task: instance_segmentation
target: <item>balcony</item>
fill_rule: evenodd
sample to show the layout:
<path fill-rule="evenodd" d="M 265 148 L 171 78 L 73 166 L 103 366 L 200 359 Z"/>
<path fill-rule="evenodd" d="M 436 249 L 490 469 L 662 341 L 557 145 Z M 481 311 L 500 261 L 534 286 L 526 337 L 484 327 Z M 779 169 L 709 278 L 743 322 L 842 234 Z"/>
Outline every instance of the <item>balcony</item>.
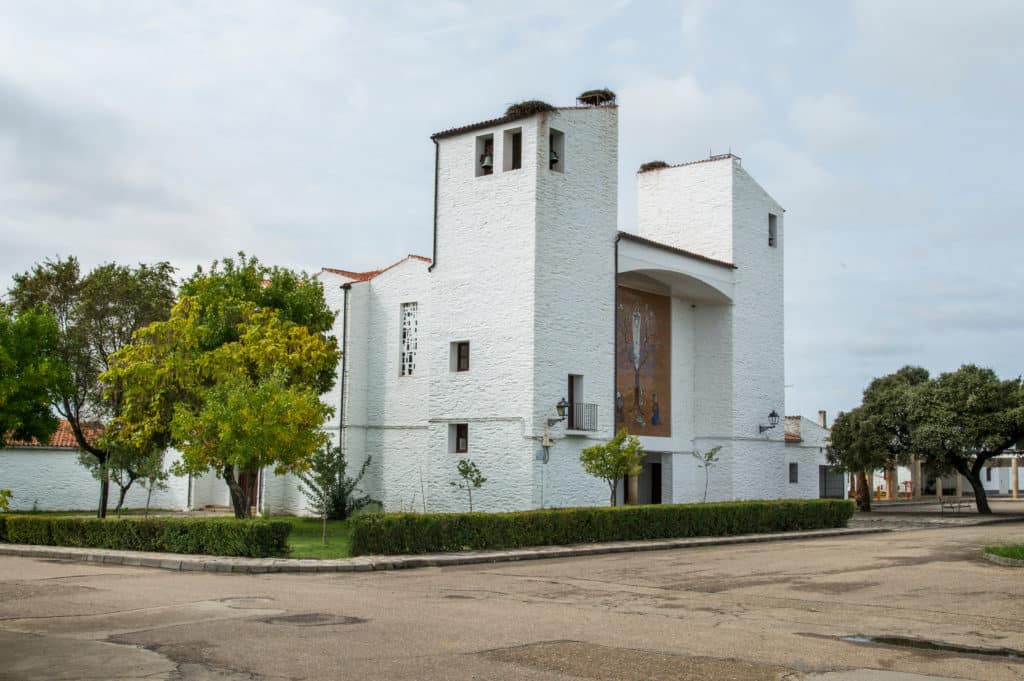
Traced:
<path fill-rule="evenodd" d="M 566 411 L 566 429 L 570 431 L 596 431 L 598 428 L 598 405 L 590 403 L 581 403 L 575 402 L 569 404 Z"/>

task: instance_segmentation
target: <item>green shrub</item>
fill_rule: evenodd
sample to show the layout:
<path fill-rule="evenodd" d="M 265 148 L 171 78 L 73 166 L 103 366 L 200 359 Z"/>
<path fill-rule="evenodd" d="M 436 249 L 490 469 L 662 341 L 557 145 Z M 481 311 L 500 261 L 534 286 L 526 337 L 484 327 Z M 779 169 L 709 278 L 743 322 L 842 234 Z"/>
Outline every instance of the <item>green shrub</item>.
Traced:
<path fill-rule="evenodd" d="M 51 524 L 51 519 L 32 516 L 23 516 L 11 515 L 6 518 L 6 541 L 13 543 L 48 545 L 52 545 Z"/>
<path fill-rule="evenodd" d="M 287 538 L 292 526 L 288 522 L 261 520 L 156 518 L 142 519 L 105 519 L 14 515 L 3 518 L 4 525 L 0 525 L 0 540 L 14 543 L 214 555 L 260 557 L 284 555 L 287 551 Z"/>
<path fill-rule="evenodd" d="M 6 517 L 4 514 L 0 514 L 0 542 L 7 542 L 6 533 Z"/>
<path fill-rule="evenodd" d="M 415 513 L 365 514 L 354 518 L 352 534 L 352 555 L 379 554 L 408 554 L 483 549 L 501 549 L 531 546 L 745 534 L 844 527 L 854 511 L 854 503 L 844 500 L 777 500 L 701 504 L 553 509 L 491 514 L 484 513 L 419 514 Z"/>

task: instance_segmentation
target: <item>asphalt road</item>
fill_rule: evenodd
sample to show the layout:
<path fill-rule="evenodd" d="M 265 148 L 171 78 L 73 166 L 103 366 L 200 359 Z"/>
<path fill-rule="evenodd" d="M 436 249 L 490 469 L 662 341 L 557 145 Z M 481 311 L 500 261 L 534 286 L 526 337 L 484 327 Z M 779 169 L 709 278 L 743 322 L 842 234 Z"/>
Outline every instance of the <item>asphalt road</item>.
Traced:
<path fill-rule="evenodd" d="M 851 538 L 758 544 L 557 560 L 374 573 L 245 575 L 190 573 L 0 557 L 0 679 L 149 679 L 153 680 L 330 679 L 508 679 L 642 681 L 727 679 L 737 681 L 780 679 L 907 681 L 930 678 L 962 678 L 994 681 L 1024 678 L 1024 659 L 848 642 L 842 636 L 898 636 L 972 647 L 1024 650 L 1024 570 L 997 566 L 977 557 L 984 543 L 1024 543 L 1024 522 L 998 525 L 916 530 Z"/>

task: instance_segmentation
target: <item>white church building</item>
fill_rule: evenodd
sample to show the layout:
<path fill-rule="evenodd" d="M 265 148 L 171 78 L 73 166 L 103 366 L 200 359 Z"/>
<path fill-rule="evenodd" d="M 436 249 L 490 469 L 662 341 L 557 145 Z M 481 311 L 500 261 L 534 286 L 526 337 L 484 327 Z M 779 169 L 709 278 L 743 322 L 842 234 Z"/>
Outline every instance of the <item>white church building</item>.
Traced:
<path fill-rule="evenodd" d="M 560 108 L 528 107 L 494 119 L 433 134 L 436 158 L 433 251 L 430 257 L 410 255 L 385 268 L 365 273 L 325 267 L 319 275 L 329 303 L 338 311 L 335 332 L 344 348 L 338 383 L 328 398 L 339 413 L 326 427 L 339 437 L 353 470 L 372 456 L 362 487 L 389 510 L 466 511 L 466 494 L 452 486 L 460 458 L 474 461 L 488 481 L 473 494 L 475 510 L 491 511 L 608 504 L 607 484 L 584 473 L 578 460 L 582 449 L 607 440 L 621 427 L 640 438 L 646 452 L 641 475 L 619 487 L 620 502 L 669 504 L 702 500 L 705 480 L 691 453 L 721 446 L 720 462 L 709 470 L 708 500 L 817 497 L 822 447 L 787 447 L 780 415 L 784 415 L 783 304 L 784 211 L 730 153 L 679 165 L 646 164 L 638 175 L 638 234 L 618 231 L 618 109 L 611 95 Z M 291 478 L 275 478 L 268 470 L 260 482 L 260 506 L 271 512 L 304 512 L 305 503 Z M 191 484 L 189 506 L 227 503 L 224 482 L 205 478 Z"/>

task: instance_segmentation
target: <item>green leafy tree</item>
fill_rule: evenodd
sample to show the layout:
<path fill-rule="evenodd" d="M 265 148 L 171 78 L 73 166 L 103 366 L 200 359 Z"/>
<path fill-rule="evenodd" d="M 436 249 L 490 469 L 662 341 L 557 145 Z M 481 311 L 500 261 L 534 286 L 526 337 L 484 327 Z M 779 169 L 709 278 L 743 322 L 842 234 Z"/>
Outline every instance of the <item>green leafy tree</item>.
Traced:
<path fill-rule="evenodd" d="M 7 437 L 23 440 L 37 439 L 41 442 L 47 442 L 58 425 L 50 406 L 51 397 L 66 380 L 66 372 L 58 354 L 58 329 L 55 317 L 44 308 L 26 310 L 17 315 L 7 306 L 0 305 L 0 447 L 5 446 Z"/>
<path fill-rule="evenodd" d="M 369 495 L 359 495 L 356 491 L 373 458 L 368 456 L 353 479 L 347 475 L 347 461 L 341 446 L 328 446 L 318 449 L 311 457 L 309 470 L 298 475 L 301 481 L 300 489 L 309 501 L 310 506 L 322 521 L 322 543 L 326 545 L 327 520 L 344 520 L 374 501 Z"/>
<path fill-rule="evenodd" d="M 691 454 L 697 462 L 697 466 L 703 470 L 705 479 L 704 492 L 702 503 L 706 503 L 709 483 L 709 477 L 710 469 L 719 462 L 718 455 L 722 448 L 721 446 L 716 446 L 709 450 L 702 452 L 699 450 L 694 450 Z"/>
<path fill-rule="evenodd" d="M 5 512 L 9 511 L 9 507 L 10 500 L 13 496 L 10 490 L 4 489 L 0 489 L 0 512 Z"/>
<path fill-rule="evenodd" d="M 830 463 L 857 476 L 857 505 L 863 511 L 870 511 L 870 489 L 867 472 L 877 470 L 890 470 L 902 465 L 910 465 L 915 452 L 913 436 L 912 410 L 915 392 L 929 381 L 928 371 L 919 367 L 907 366 L 892 374 L 873 380 L 865 390 L 861 406 L 839 415 L 831 430 L 827 456 Z"/>
<path fill-rule="evenodd" d="M 229 259 L 205 272 L 200 270 L 181 287 L 185 294 L 166 320 L 137 331 L 133 343 L 113 355 L 110 370 L 103 375 L 111 390 L 122 395 L 124 410 L 111 424 L 107 435 L 137 449 L 177 447 L 183 451 L 183 463 L 175 471 L 195 473 L 212 469 L 227 482 L 237 517 L 248 517 L 251 499 L 240 479 L 272 463 L 279 471 L 299 473 L 307 468 L 313 452 L 326 442 L 319 427 L 333 409 L 304 401 L 323 393 L 333 385 L 339 354 L 336 339 L 326 335 L 334 316 L 325 304 L 321 284 L 285 270 L 265 267 L 241 254 L 239 263 Z M 296 451 L 279 451 L 269 464 L 265 455 L 245 457 L 225 442 L 186 440 L 185 418 L 197 418 L 231 399 L 239 404 L 273 384 L 282 386 L 298 409 L 292 417 L 283 409 L 273 415 L 254 409 L 244 412 L 250 429 L 262 426 L 296 430 Z M 323 414 L 315 427 L 310 426 L 313 410 Z"/>
<path fill-rule="evenodd" d="M 460 459 L 457 465 L 457 471 L 461 481 L 451 481 L 449 484 L 453 487 L 467 491 L 470 513 L 473 509 L 472 494 L 473 489 L 479 489 L 487 480 L 474 462 L 467 459 Z"/>
<path fill-rule="evenodd" d="M 202 391 L 202 398 L 197 408 L 182 407 L 175 410 L 171 425 L 171 435 L 183 458 L 175 464 L 175 473 L 197 475 L 212 470 L 224 479 L 229 488 L 236 518 L 252 517 L 251 510 L 256 501 L 249 486 L 242 484 L 239 473 L 260 470 L 273 465 L 275 474 L 300 473 L 307 469 L 314 452 L 328 443 L 329 437 L 320 427 L 333 410 L 322 402 L 313 389 L 300 385 L 289 385 L 283 372 L 254 382 L 242 374 L 227 378 Z"/>
<path fill-rule="evenodd" d="M 104 424 L 120 413 L 122 403 L 119 392 L 108 390 L 99 376 L 108 368 L 108 356 L 130 342 L 134 332 L 154 321 L 166 319 L 174 300 L 172 267 L 166 262 L 132 268 L 114 264 L 101 265 L 82 277 L 77 258 L 70 257 L 36 264 L 30 271 L 15 276 L 8 297 L 14 310 L 21 313 L 45 304 L 53 313 L 58 327 L 57 356 L 64 368 L 65 377 L 51 394 L 52 408 L 68 421 L 80 449 L 95 460 L 90 465 L 98 468 L 100 487 L 98 517 L 106 517 L 109 492 L 109 472 L 107 466 L 112 453 L 89 434 L 98 431 L 94 426 Z"/>
<path fill-rule="evenodd" d="M 631 435 L 623 428 L 610 440 L 606 443 L 592 446 L 583 450 L 580 455 L 581 464 L 587 473 L 605 481 L 610 489 L 610 505 L 615 507 L 619 480 L 628 475 L 638 475 L 642 469 L 641 461 L 644 455 L 643 448 L 638 438 Z"/>
<path fill-rule="evenodd" d="M 921 388 L 915 395 L 912 414 L 914 445 L 930 469 L 941 472 L 952 469 L 967 479 L 973 489 L 978 513 L 991 514 L 980 473 L 991 459 L 1024 440 L 1024 386 L 1020 378 L 1002 380 L 990 369 L 965 364 L 958 371 L 944 373 Z"/>

